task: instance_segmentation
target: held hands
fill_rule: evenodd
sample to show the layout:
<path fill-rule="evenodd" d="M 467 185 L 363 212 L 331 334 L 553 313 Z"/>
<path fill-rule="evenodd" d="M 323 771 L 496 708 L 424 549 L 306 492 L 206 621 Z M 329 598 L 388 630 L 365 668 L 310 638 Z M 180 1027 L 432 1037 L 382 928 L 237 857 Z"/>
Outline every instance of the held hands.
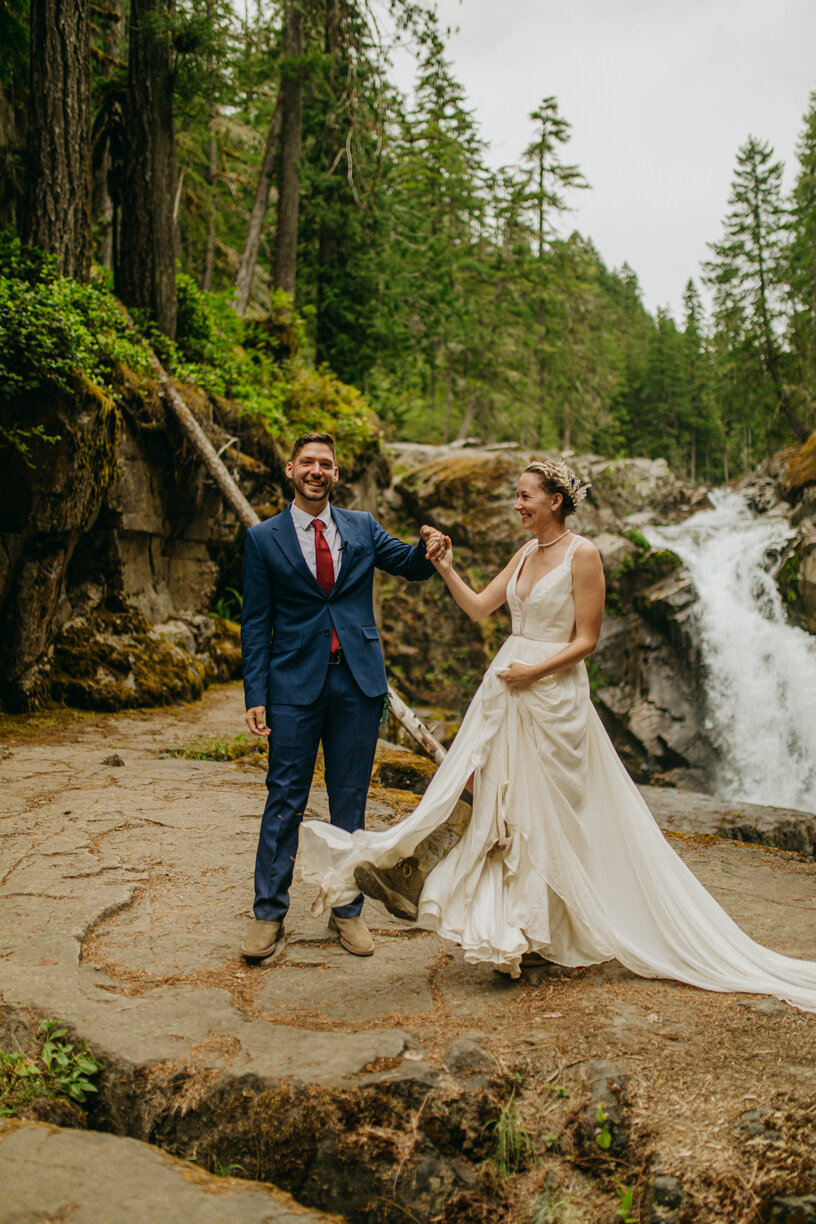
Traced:
<path fill-rule="evenodd" d="M 262 706 L 249 708 L 246 712 L 246 722 L 251 733 L 256 736 L 267 737 L 270 735 L 270 729 L 266 723 L 265 719 L 266 707 Z"/>
<path fill-rule="evenodd" d="M 533 685 L 539 677 L 535 676 L 534 668 L 514 660 L 508 667 L 497 673 L 500 679 L 504 680 L 510 689 L 514 691 L 524 691 Z"/>
<path fill-rule="evenodd" d="M 453 552 L 450 538 L 437 529 L 427 525 L 423 525 L 420 532 L 426 546 L 426 555 L 428 559 L 438 570 L 450 568 L 452 564 Z"/>

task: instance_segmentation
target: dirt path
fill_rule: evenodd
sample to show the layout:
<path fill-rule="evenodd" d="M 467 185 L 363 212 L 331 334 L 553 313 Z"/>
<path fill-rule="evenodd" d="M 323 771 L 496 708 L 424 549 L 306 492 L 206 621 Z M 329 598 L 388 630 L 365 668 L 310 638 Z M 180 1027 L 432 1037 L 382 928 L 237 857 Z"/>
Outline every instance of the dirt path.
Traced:
<path fill-rule="evenodd" d="M 300 1202 L 359 1221 L 468 1220 L 611 1221 L 626 1187 L 634 1188 L 633 1219 L 748 1222 L 775 1197 L 814 1195 L 816 1018 L 756 997 L 708 994 L 670 982 L 638 979 L 614 963 L 585 971 L 539 970 L 515 985 L 486 968 L 466 967 L 458 948 L 394 920 L 373 902 L 366 908 L 378 948 L 368 961 L 350 958 L 309 910 L 310 897 L 296 876 L 284 950 L 274 961 L 251 968 L 236 953 L 251 904 L 251 876 L 263 788 L 263 771 L 246 765 L 166 757 L 166 750 L 199 739 L 229 739 L 242 729 L 241 691 L 227 686 L 190 707 L 60 721 L 6 720 L 0 827 L 0 982 L 3 1046 L 30 1041 L 36 1018 L 57 1015 L 103 1059 L 107 1068 L 91 1125 L 158 1145 L 207 1167 L 238 1162 L 247 1173 L 291 1191 Z M 694 872 L 751 936 L 785 953 L 816 959 L 816 863 L 749 845 L 685 835 L 672 843 Z M 519 1170 L 506 1177 L 496 1170 L 496 1120 L 520 1145 Z M 370 823 L 393 819 L 387 795 L 372 793 Z M 317 785 L 309 802 L 312 815 L 325 815 L 325 796 Z M 597 1122 L 600 1097 L 611 1119 Z"/>

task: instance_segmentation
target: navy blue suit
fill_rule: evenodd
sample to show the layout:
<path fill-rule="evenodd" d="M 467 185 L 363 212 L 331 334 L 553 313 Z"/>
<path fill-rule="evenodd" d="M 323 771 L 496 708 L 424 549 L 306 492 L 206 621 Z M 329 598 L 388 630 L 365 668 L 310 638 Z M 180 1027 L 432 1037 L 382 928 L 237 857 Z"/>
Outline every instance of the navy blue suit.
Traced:
<path fill-rule="evenodd" d="M 331 822 L 351 832 L 363 826 L 366 800 L 387 679 L 372 601 L 374 569 L 378 568 L 416 581 L 434 574 L 422 542 L 413 547 L 388 535 L 369 513 L 331 508 L 342 543 L 342 561 L 333 589 L 327 596 L 305 562 L 289 508 L 250 529 L 246 538 L 243 577 L 242 640 L 246 708 L 265 705 L 269 736 L 268 794 L 261 826 L 255 872 L 255 918 L 280 921 L 287 910 L 299 829 L 311 783 L 318 745 L 322 740 Z M 338 634 L 342 655 L 340 665 L 329 665 L 332 626 Z M 352 904 L 335 910 L 339 917 L 355 917 L 363 906 L 361 896 Z"/>

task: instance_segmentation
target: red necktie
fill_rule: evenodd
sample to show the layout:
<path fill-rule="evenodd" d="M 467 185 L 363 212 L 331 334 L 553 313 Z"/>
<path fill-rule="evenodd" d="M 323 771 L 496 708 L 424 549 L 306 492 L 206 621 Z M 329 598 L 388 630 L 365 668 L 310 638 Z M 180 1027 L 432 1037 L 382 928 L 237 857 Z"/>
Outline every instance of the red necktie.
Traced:
<path fill-rule="evenodd" d="M 315 519 L 312 524 L 315 531 L 315 548 L 317 579 L 318 583 L 327 595 L 331 594 L 335 581 L 334 566 L 329 546 L 324 536 L 325 524 L 321 519 Z M 340 645 L 339 639 L 333 625 L 330 649 L 333 653 Z"/>

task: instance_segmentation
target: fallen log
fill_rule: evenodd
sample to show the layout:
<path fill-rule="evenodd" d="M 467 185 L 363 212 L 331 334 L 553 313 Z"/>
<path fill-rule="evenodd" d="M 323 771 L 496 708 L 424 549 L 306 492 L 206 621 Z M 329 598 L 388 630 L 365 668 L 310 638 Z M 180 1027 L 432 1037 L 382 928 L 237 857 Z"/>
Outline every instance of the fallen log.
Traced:
<path fill-rule="evenodd" d="M 166 402 L 178 424 L 240 523 L 248 529 L 262 521 L 241 491 L 196 418 L 172 383 L 152 348 L 146 341 L 142 342 L 150 358 L 154 375 L 161 388 Z M 427 755 L 439 762 L 446 756 L 446 750 L 389 684 L 388 692 L 390 709 L 396 719 Z M 124 315 L 134 332 L 138 333 L 128 312 L 122 307 Z"/>

